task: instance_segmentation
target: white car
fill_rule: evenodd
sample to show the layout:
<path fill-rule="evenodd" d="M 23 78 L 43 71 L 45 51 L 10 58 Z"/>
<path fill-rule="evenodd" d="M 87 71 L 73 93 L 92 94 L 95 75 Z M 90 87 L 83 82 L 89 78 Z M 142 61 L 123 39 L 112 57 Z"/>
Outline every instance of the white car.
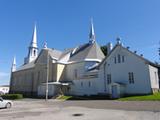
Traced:
<path fill-rule="evenodd" d="M 4 100 L 1 96 L 0 98 L 0 108 L 11 108 L 13 104 L 12 101 L 8 100 Z"/>

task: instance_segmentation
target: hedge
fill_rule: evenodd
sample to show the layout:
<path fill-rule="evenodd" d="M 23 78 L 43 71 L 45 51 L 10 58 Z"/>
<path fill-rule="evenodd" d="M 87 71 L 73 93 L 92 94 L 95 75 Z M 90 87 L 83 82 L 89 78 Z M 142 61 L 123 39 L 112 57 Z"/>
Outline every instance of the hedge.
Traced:
<path fill-rule="evenodd" d="M 6 95 L 1 95 L 2 98 L 5 99 L 13 100 L 18 99 L 22 99 L 23 97 L 23 95 L 21 94 L 4 94 Z"/>

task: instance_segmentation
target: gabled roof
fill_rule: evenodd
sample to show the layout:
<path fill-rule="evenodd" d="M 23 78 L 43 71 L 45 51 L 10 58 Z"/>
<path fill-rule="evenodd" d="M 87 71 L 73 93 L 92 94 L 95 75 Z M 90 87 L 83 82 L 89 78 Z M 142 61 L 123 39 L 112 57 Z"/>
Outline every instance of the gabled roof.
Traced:
<path fill-rule="evenodd" d="M 42 49 L 37 58 L 35 58 L 37 59 L 29 63 L 23 65 L 19 67 L 16 71 L 18 71 L 32 68 L 35 66 L 35 63 L 38 59 L 41 54 L 42 54 L 43 50 L 47 50 L 48 51 L 50 56 L 51 56 L 52 59 L 54 59 L 58 60 L 62 53 L 62 52 L 54 49 L 50 49 L 49 48 L 45 49 Z"/>
<path fill-rule="evenodd" d="M 101 62 L 104 58 L 105 57 L 102 51 L 101 50 L 99 45 L 95 42 L 93 43 L 87 43 L 71 49 L 66 50 L 63 52 L 60 51 L 55 49 L 46 48 L 42 49 L 37 58 L 33 61 L 27 64 L 25 64 L 18 68 L 16 71 L 28 69 L 32 68 L 36 65 L 35 64 L 41 55 L 44 51 L 49 52 L 50 57 L 58 62 L 62 62 L 61 61 L 66 55 L 70 55 L 69 56 L 66 60 L 65 58 L 65 63 L 67 64 L 71 62 L 89 61 L 94 61 Z"/>
<path fill-rule="evenodd" d="M 87 59 L 92 61 L 99 60 L 101 61 L 104 57 L 104 55 L 101 50 L 99 46 L 95 41 L 93 44 L 88 43 L 75 48 L 74 52 L 71 53 L 70 62 L 74 61 L 78 62 L 76 61 L 83 61 L 87 60 Z"/>
<path fill-rule="evenodd" d="M 58 50 L 54 49 L 49 49 L 48 47 L 49 54 L 53 59 L 56 58 L 58 60 L 62 54 L 62 52 Z"/>
<path fill-rule="evenodd" d="M 116 44 L 109 54 L 107 55 L 99 65 L 100 67 L 102 63 L 103 64 L 106 59 L 110 56 L 117 47 L 120 47 L 125 50 L 134 55 L 142 60 L 146 63 L 152 66 L 157 67 L 159 66 L 145 58 L 144 57 L 137 54 L 124 47 L 120 44 Z"/>
<path fill-rule="evenodd" d="M 66 50 L 60 55 L 59 60 L 63 59 L 63 56 L 64 58 L 67 54 L 71 54 L 74 49 L 75 48 L 70 48 L 72 49 L 68 49 Z"/>

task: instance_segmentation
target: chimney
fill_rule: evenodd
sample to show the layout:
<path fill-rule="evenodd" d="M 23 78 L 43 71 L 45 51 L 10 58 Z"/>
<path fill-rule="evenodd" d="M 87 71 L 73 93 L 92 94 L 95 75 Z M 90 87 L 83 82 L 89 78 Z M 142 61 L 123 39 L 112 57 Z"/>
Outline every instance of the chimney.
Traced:
<path fill-rule="evenodd" d="M 110 41 L 107 45 L 107 55 L 110 53 L 113 47 L 112 43 Z"/>

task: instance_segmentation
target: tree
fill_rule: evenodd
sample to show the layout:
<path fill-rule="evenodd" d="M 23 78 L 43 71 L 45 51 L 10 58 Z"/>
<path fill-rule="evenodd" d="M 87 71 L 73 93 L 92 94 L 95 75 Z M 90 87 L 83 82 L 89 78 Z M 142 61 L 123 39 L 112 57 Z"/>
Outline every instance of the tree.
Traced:
<path fill-rule="evenodd" d="M 100 47 L 102 48 L 101 49 L 105 56 L 107 56 L 107 47 L 108 46 L 104 45 Z"/>

